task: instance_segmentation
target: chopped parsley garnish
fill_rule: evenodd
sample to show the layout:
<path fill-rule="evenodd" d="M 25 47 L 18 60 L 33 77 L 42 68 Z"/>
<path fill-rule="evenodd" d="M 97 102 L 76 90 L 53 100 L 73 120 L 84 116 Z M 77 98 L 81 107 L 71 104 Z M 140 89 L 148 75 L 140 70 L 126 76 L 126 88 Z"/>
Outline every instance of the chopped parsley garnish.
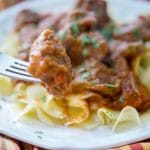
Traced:
<path fill-rule="evenodd" d="M 120 96 L 118 100 L 118 102 L 122 103 L 124 100 L 123 96 Z"/>
<path fill-rule="evenodd" d="M 38 135 L 36 136 L 40 139 L 44 138 L 42 136 Z"/>
<path fill-rule="evenodd" d="M 136 46 L 132 45 L 131 47 L 130 45 L 130 51 L 131 49 L 132 53 L 136 53 Z"/>
<path fill-rule="evenodd" d="M 82 44 L 84 45 L 84 46 L 92 43 L 92 41 L 90 37 L 86 34 L 82 34 L 84 35 L 81 35 L 80 39 Z"/>
<path fill-rule="evenodd" d="M 53 26 L 49 26 L 48 29 L 53 30 L 56 28 Z"/>
<path fill-rule="evenodd" d="M 91 82 L 94 86 L 95 85 L 99 83 L 99 79 L 94 79 L 96 80 L 92 80 Z"/>
<path fill-rule="evenodd" d="M 33 133 L 39 134 L 43 134 L 43 132 L 41 131 L 36 131 Z"/>
<path fill-rule="evenodd" d="M 93 45 L 94 48 L 98 48 L 100 45 L 99 41 L 90 37 L 86 34 L 82 34 L 80 37 L 81 42 L 83 46 L 89 45 Z"/>
<path fill-rule="evenodd" d="M 94 40 L 93 38 L 92 43 L 94 47 L 95 48 L 99 48 L 100 44 L 95 38 Z"/>
<path fill-rule="evenodd" d="M 87 70 L 83 67 L 82 67 L 80 68 L 79 68 L 78 72 L 81 73 Z"/>
<path fill-rule="evenodd" d="M 84 71 L 82 70 L 85 70 L 84 65 L 83 63 L 81 64 L 77 67 L 77 70 L 79 73 Z"/>
<path fill-rule="evenodd" d="M 72 32 L 76 35 L 78 35 L 80 32 L 79 28 L 78 23 L 77 21 L 73 21 L 72 24 L 71 28 Z"/>
<path fill-rule="evenodd" d="M 47 97 L 46 95 L 43 95 L 41 98 L 42 101 L 45 102 Z"/>
<path fill-rule="evenodd" d="M 115 29 L 115 26 L 113 22 L 111 20 L 104 28 L 103 27 L 101 31 L 100 29 L 100 31 L 106 39 L 110 40 L 111 39 L 113 34 L 115 31 L 113 31 L 118 29 Z"/>
<path fill-rule="evenodd" d="M 118 85 L 119 84 L 112 85 L 114 84 L 105 83 L 104 86 L 108 87 L 111 95 L 112 94 L 114 87 L 115 89 Z"/>
<path fill-rule="evenodd" d="M 89 50 L 86 48 L 84 48 L 82 53 L 84 57 L 88 57 L 89 55 Z"/>
<path fill-rule="evenodd" d="M 120 34 L 121 33 L 121 29 L 116 27 L 115 29 L 114 27 L 113 34 Z"/>
<path fill-rule="evenodd" d="M 80 15 L 76 15 L 78 16 L 74 16 L 74 20 L 78 20 L 83 16 Z"/>
<path fill-rule="evenodd" d="M 98 9 L 97 13 L 99 14 L 97 15 L 103 16 L 104 14 L 104 10 L 102 9 Z"/>
<path fill-rule="evenodd" d="M 43 133 L 42 131 L 36 131 L 33 133 L 37 134 L 37 137 L 41 139 L 44 138 L 42 137 Z"/>
<path fill-rule="evenodd" d="M 90 77 L 90 72 L 87 71 L 82 74 L 82 79 L 86 79 Z"/>
<path fill-rule="evenodd" d="M 113 116 L 111 112 L 107 111 L 106 114 L 108 114 L 111 118 Z"/>
<path fill-rule="evenodd" d="M 4 103 L 5 102 L 8 100 L 4 97 L 0 97 L 0 101 L 1 99 Z"/>
<path fill-rule="evenodd" d="M 135 39 L 141 39 L 142 37 L 140 29 L 136 29 L 132 31 L 133 35 L 137 38 Z"/>
<path fill-rule="evenodd" d="M 112 84 L 106 83 L 103 85 L 106 86 L 110 88 L 114 88 L 118 86 L 118 84 L 114 84 L 116 85 Z"/>
<path fill-rule="evenodd" d="M 66 38 L 67 32 L 62 30 L 58 32 L 58 37 L 62 40 L 64 40 L 65 36 Z"/>

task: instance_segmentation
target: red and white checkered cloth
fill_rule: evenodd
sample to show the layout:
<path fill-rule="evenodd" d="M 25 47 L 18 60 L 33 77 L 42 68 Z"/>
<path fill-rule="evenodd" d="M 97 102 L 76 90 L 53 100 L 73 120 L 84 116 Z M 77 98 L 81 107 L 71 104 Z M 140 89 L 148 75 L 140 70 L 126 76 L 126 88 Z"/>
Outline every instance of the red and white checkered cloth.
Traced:
<path fill-rule="evenodd" d="M 0 150 L 45 150 L 41 148 L 39 148 L 38 147 L 28 144 L 18 141 L 15 140 L 1 135 L 0 138 Z M 110 149 L 108 150 L 150 150 L 150 139 L 145 141 L 132 144 L 123 146 L 121 147 Z"/>

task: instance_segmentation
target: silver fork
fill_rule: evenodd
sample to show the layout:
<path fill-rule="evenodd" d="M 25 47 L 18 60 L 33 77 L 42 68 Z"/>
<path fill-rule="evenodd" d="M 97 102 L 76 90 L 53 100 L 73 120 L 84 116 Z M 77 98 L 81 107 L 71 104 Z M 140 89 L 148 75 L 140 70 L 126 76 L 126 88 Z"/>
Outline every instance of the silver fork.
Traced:
<path fill-rule="evenodd" d="M 3 53 L 0 52 L 0 74 L 6 76 L 16 79 L 26 81 L 33 82 L 37 82 L 37 83 L 41 82 L 41 80 L 37 78 L 34 78 L 31 74 L 26 71 L 28 66 L 29 66 L 29 63 L 26 62 L 15 58 L 7 55 Z"/>

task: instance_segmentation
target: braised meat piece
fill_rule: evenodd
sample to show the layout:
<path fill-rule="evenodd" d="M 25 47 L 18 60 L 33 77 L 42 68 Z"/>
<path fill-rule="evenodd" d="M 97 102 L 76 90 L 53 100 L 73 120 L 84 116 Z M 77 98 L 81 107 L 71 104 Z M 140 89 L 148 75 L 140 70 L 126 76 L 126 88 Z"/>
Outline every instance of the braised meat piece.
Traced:
<path fill-rule="evenodd" d="M 15 29 L 17 32 L 21 30 L 20 29 L 24 26 L 28 24 L 38 24 L 38 23 L 40 20 L 39 14 L 38 14 L 35 12 L 34 11 L 25 9 L 25 10 L 20 11 L 16 17 L 16 24 Z"/>
<path fill-rule="evenodd" d="M 86 59 L 87 59 L 91 57 L 101 60 L 102 59 L 107 55 L 108 51 L 107 44 L 103 36 L 97 31 L 92 31 L 94 32 L 86 32 L 81 34 L 77 37 L 72 36 L 74 35 L 68 34 L 66 35 L 63 41 L 63 44 L 67 51 L 67 53 L 71 60 L 73 66 L 76 66 L 80 64 Z"/>
<path fill-rule="evenodd" d="M 92 31 L 94 32 L 86 32 L 82 34 L 80 34 L 80 36 L 78 38 L 81 43 L 83 48 L 82 53 L 85 59 L 86 58 L 93 57 L 98 59 L 100 60 L 106 56 L 108 52 L 108 49 L 106 41 L 102 35 L 97 31 Z"/>
<path fill-rule="evenodd" d="M 148 90 L 146 88 L 132 72 L 131 70 L 126 77 L 122 81 L 122 97 L 120 97 L 122 100 L 122 105 L 124 106 L 120 108 L 122 108 L 128 105 L 132 106 L 138 110 L 138 111 L 142 111 L 147 110 L 150 106 L 150 94 Z M 116 109 L 117 107 L 119 108 L 118 106 L 120 105 L 116 104 Z M 115 106 L 115 103 L 114 104 Z"/>
<path fill-rule="evenodd" d="M 44 84 L 48 89 L 54 96 L 59 97 L 63 96 L 67 90 L 69 90 L 71 79 L 72 81 L 72 70 L 70 60 L 66 53 L 65 49 L 62 45 L 60 41 L 54 36 L 54 32 L 52 30 L 46 29 L 48 30 L 43 31 L 40 35 L 34 42 L 31 48 L 30 58 L 29 62 L 30 64 L 28 68 L 28 71 L 36 77 L 41 79 L 42 80 Z"/>
<path fill-rule="evenodd" d="M 27 25 L 26 25 L 21 28 L 18 34 L 19 39 L 22 45 L 21 49 L 19 50 L 17 58 L 18 57 L 20 59 L 25 60 L 23 61 L 28 61 L 29 59 L 30 48 L 32 43 L 38 35 L 38 33 L 35 25 L 31 24 Z"/>
<path fill-rule="evenodd" d="M 37 28 L 34 24 L 31 24 L 24 26 L 20 29 L 19 34 L 19 39 L 22 44 L 26 44 L 31 45 L 32 43 L 38 35 Z"/>
<path fill-rule="evenodd" d="M 115 31 L 114 34 L 114 38 L 117 39 L 127 41 L 132 41 L 130 42 L 140 40 L 149 41 L 150 39 L 150 16 L 146 16 L 144 17 L 142 16 L 138 18 L 138 20 L 128 24 L 124 24 L 119 26 L 118 27 Z"/>
<path fill-rule="evenodd" d="M 142 42 L 141 41 L 133 42 L 122 41 L 116 40 L 118 41 L 113 40 L 115 41 L 111 41 L 109 44 L 109 49 L 111 53 L 111 57 L 114 59 L 118 58 L 118 57 L 122 56 L 126 58 L 133 58 L 137 56 L 138 55 L 139 55 L 144 52 L 144 47 Z"/>
<path fill-rule="evenodd" d="M 55 14 L 49 13 L 41 16 L 41 19 L 38 25 L 37 29 L 39 33 L 39 34 L 44 30 L 49 28 L 50 29 L 54 29 L 52 30 L 58 31 L 59 27 L 59 25 L 62 19 L 63 20 L 66 16 L 66 12 L 63 12 L 59 14 Z"/>
<path fill-rule="evenodd" d="M 119 86 L 120 81 L 117 77 L 113 70 L 110 68 L 109 68 L 104 64 L 100 62 L 100 60 L 94 58 L 90 58 L 86 60 L 85 61 L 85 62 L 78 67 L 77 68 L 75 71 L 75 82 L 87 83 L 86 84 L 88 85 L 84 87 L 89 90 L 106 96 L 111 95 L 111 96 L 118 92 L 120 87 Z"/>
<path fill-rule="evenodd" d="M 104 27 L 109 21 L 110 20 L 107 14 L 107 5 L 105 0 L 78 0 L 76 4 L 75 8 L 79 8 L 89 11 L 93 11 L 95 13 L 98 23 L 97 22 L 97 27 L 100 28 Z"/>
<path fill-rule="evenodd" d="M 115 75 L 116 73 L 117 78 L 121 79 L 125 78 L 128 74 L 131 68 L 130 68 L 128 63 L 126 59 L 125 58 L 121 56 L 121 57 L 116 58 L 118 59 L 114 59 L 115 63 L 113 68 Z"/>
<path fill-rule="evenodd" d="M 57 18 L 57 17 L 49 13 L 45 15 L 39 15 L 34 12 L 33 12 L 29 10 L 24 10 L 20 12 L 16 18 L 22 20 L 22 25 L 20 25 L 18 32 L 19 39 L 22 45 L 22 49 L 20 50 L 18 54 L 18 58 L 22 59 L 23 60 L 28 61 L 29 59 L 30 48 L 33 42 L 39 35 L 42 31 L 48 28 L 53 28 L 54 25 L 58 19 Z M 40 18 L 37 20 L 36 22 L 36 18 Z M 34 19 L 35 16 L 35 21 Z M 23 20 L 24 19 L 26 20 Z"/>
<path fill-rule="evenodd" d="M 97 23 L 97 19 L 95 13 L 91 11 L 87 11 L 82 9 L 75 9 L 71 11 L 60 20 L 58 27 L 60 30 L 64 30 L 65 31 L 69 30 L 73 33 L 72 34 L 76 36 L 83 32 L 96 29 Z"/>
<path fill-rule="evenodd" d="M 16 21 L 15 30 L 18 34 L 19 39 L 22 45 L 22 49 L 19 52 L 19 53 L 17 57 L 23 60 L 28 61 L 29 57 L 29 50 L 31 45 L 34 40 L 38 35 L 37 31 L 37 27 L 40 20 L 40 15 L 37 13 L 31 10 L 29 10 L 25 9 L 25 10 L 20 11 L 16 17 Z"/>
<path fill-rule="evenodd" d="M 63 45 L 66 49 L 66 51 L 68 55 L 70 58 L 72 66 L 76 66 L 80 64 L 81 64 L 84 59 L 82 53 L 82 48 L 83 50 L 81 42 L 75 37 L 71 34 L 69 34 L 71 33 L 67 34 L 63 40 Z"/>
<path fill-rule="evenodd" d="M 148 90 L 146 88 L 133 73 L 126 60 L 124 57 L 121 57 L 115 60 L 115 66 L 112 68 L 110 68 L 105 65 L 99 61 L 95 59 L 89 58 L 91 59 L 84 61 L 86 62 L 79 67 L 78 67 L 76 71 L 74 82 L 79 84 L 80 82 L 80 88 L 82 91 L 87 90 L 93 93 L 99 94 L 95 97 L 96 102 L 100 107 L 104 106 L 110 108 L 118 110 L 120 110 L 126 106 L 129 105 L 135 107 L 138 111 L 142 111 L 149 108 L 150 106 L 150 94 Z M 88 101 L 92 101 L 90 100 L 94 98 L 89 98 Z M 75 89 L 76 85 L 72 88 L 76 91 Z M 101 99 L 96 100 L 96 97 Z"/>
<path fill-rule="evenodd" d="M 112 106 L 110 106 L 114 109 L 118 109 L 120 110 L 124 107 L 128 105 L 131 106 L 135 107 L 138 111 L 142 111 L 146 109 L 150 106 L 150 94 L 146 87 L 144 86 L 134 74 L 132 71 L 132 70 L 128 64 L 126 59 L 123 57 L 121 57 L 116 59 L 115 64 L 114 71 L 118 79 L 120 79 L 121 83 L 120 82 L 121 90 L 121 91 L 117 98 L 113 103 L 112 101 Z"/>

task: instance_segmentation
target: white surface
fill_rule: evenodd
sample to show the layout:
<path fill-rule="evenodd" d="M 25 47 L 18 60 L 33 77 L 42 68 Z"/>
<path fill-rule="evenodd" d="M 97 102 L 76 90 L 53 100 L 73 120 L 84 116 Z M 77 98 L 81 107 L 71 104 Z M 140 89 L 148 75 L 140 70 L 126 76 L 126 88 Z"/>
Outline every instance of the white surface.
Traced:
<path fill-rule="evenodd" d="M 150 2 L 141 0 L 107 0 L 108 2 L 108 12 L 109 14 L 117 24 L 126 23 L 136 20 L 136 18 L 140 15 L 145 15 L 149 14 L 150 16 Z"/>
<path fill-rule="evenodd" d="M 77 128 L 73 128 L 58 126 L 51 127 L 38 122 L 14 122 L 14 118 L 15 118 L 17 113 L 10 107 L 10 103 L 6 102 L 0 101 L 0 105 L 3 107 L 0 110 L 0 133 L 2 133 L 26 142 L 46 148 L 51 149 L 69 149 L 67 150 L 76 149 L 91 149 L 89 150 L 97 149 L 102 150 L 122 145 L 134 142 L 148 138 L 150 138 L 150 121 L 145 123 L 140 127 L 134 127 L 124 131 L 116 133 L 114 133 L 107 127 L 102 126 L 96 129 L 91 131 L 78 129 Z M 3 12 L 0 15 L 0 21 L 1 27 L 0 34 L 2 38 L 7 32 L 9 32 L 13 25 L 14 16 L 20 9 L 25 8 L 32 8 L 36 10 L 44 11 L 48 10 L 52 11 L 59 12 L 64 9 L 68 9 L 71 4 L 71 0 L 44 0 L 45 4 L 43 1 L 36 2 L 36 4 L 31 2 L 26 2 Z M 35 131 L 43 131 L 42 139 L 37 136 L 39 135 L 35 133 Z"/>

